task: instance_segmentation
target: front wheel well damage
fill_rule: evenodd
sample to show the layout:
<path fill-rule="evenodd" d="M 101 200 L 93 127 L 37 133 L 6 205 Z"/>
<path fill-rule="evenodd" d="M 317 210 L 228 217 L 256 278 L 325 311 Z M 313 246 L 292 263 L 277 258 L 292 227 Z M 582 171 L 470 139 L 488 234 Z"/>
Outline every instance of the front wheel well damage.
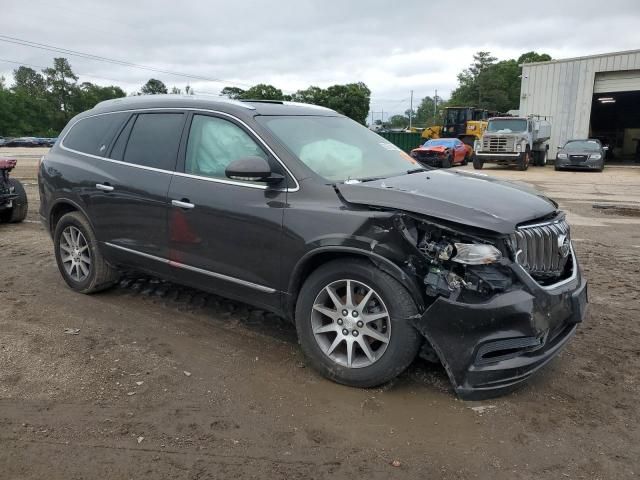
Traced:
<path fill-rule="evenodd" d="M 287 303 L 285 306 L 285 310 L 289 318 L 293 319 L 296 305 L 299 293 L 302 286 L 311 273 L 321 266 L 331 261 L 338 260 L 352 259 L 368 261 L 372 266 L 381 270 L 390 275 L 400 282 L 408 291 L 414 300 L 419 311 L 424 311 L 424 300 L 418 287 L 415 283 L 405 272 L 385 258 L 373 253 L 361 251 L 354 248 L 343 247 L 338 249 L 329 249 L 322 251 L 308 254 L 307 258 L 303 258 L 291 277 L 289 283 Z"/>

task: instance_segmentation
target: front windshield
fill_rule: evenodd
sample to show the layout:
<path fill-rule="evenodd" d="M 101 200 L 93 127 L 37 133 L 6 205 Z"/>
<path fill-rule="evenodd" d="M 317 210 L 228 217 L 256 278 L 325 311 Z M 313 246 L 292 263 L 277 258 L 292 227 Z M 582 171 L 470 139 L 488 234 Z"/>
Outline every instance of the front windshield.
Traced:
<path fill-rule="evenodd" d="M 440 146 L 451 147 L 455 145 L 455 139 L 439 139 L 435 140 L 429 140 L 422 146 L 427 147 Z"/>
<path fill-rule="evenodd" d="M 340 182 L 376 178 L 383 178 L 400 175 L 419 166 L 412 158 L 382 137 L 354 121 L 343 117 L 317 116 L 259 116 L 255 119 L 270 130 L 284 145 L 293 154 L 317 174 L 332 182 Z"/>
<path fill-rule="evenodd" d="M 527 121 L 524 119 L 498 119 L 494 120 L 490 120 L 487 127 L 486 131 L 494 133 L 502 133 L 523 132 L 527 130 Z"/>
<path fill-rule="evenodd" d="M 597 141 L 593 140 L 582 140 L 578 141 L 570 141 L 565 145 L 564 149 L 568 151 L 596 151 L 600 150 L 600 145 Z"/>

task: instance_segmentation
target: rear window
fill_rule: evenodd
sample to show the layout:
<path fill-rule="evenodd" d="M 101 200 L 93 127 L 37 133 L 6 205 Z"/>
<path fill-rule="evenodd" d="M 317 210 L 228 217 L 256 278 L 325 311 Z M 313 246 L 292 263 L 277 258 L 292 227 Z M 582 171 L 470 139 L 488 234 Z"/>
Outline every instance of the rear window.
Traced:
<path fill-rule="evenodd" d="M 168 170 L 174 170 L 180 142 L 184 120 L 184 113 L 152 113 L 138 115 L 131 130 L 124 154 L 123 160 L 128 163 Z"/>
<path fill-rule="evenodd" d="M 77 122 L 71 129 L 64 139 L 63 142 L 64 147 L 84 153 L 99 156 L 105 156 L 109 144 L 120 127 L 128 115 L 127 113 L 114 113 L 84 118 Z"/>

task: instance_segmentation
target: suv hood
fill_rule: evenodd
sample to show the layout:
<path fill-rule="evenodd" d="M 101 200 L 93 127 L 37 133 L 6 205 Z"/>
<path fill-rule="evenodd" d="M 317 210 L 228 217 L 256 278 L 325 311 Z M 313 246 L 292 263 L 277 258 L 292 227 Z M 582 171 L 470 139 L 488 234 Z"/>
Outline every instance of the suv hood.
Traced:
<path fill-rule="evenodd" d="M 435 218 L 505 234 L 513 233 L 518 224 L 548 216 L 556 211 L 557 204 L 533 189 L 479 174 L 435 170 L 355 184 L 337 184 L 337 189 L 345 200 L 350 203 L 402 210 Z"/>

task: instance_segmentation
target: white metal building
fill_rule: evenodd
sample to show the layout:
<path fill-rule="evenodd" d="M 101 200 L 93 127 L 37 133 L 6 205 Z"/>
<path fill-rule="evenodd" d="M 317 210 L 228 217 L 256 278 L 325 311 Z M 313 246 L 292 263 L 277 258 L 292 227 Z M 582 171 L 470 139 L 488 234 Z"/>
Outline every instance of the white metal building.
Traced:
<path fill-rule="evenodd" d="M 633 157 L 640 134 L 640 50 L 613 53 L 527 64 L 523 65 L 520 106 L 520 115 L 538 114 L 551 117 L 552 127 L 549 156 L 554 159 L 558 144 L 562 145 L 569 139 L 595 137 L 609 145 L 613 156 L 617 160 Z"/>

